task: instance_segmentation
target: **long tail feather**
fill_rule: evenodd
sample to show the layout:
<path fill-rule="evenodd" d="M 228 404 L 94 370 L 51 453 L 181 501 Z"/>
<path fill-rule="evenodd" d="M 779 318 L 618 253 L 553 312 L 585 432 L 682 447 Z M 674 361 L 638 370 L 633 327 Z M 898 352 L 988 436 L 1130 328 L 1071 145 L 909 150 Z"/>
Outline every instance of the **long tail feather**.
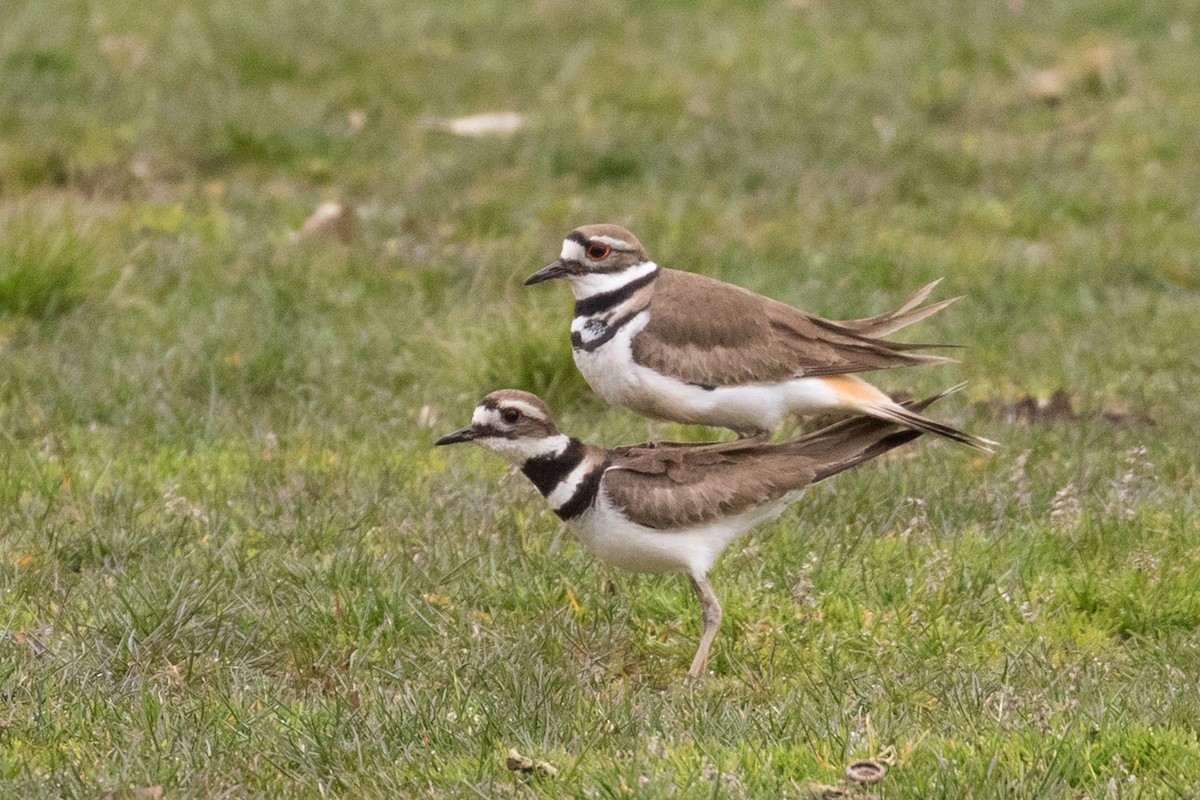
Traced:
<path fill-rule="evenodd" d="M 898 308 L 890 312 L 872 317 L 839 322 L 839 325 L 860 335 L 875 338 L 885 336 L 936 314 L 961 298 L 957 297 L 945 300 L 923 307 L 917 308 L 943 280 L 939 278 L 923 287 Z"/>
<path fill-rule="evenodd" d="M 822 443 L 829 443 L 849 440 L 861 435 L 872 435 L 880 430 L 884 430 L 892 421 L 873 416 L 869 416 L 863 413 L 826 426 L 794 440 L 793 444 L 806 446 L 810 445 L 818 446 Z M 898 404 L 912 412 L 919 412 L 945 397 L 961 390 L 967 384 L 961 383 L 921 400 L 911 400 Z"/>
<path fill-rule="evenodd" d="M 970 434 L 943 423 L 932 420 L 901 405 L 896 404 L 884 406 L 876 406 L 863 411 L 881 419 L 887 420 L 921 432 L 939 436 L 987 453 L 993 453 L 997 442 Z"/>
<path fill-rule="evenodd" d="M 822 466 L 814 481 L 820 481 L 856 466 L 915 439 L 922 435 L 923 431 L 900 425 L 891 421 L 871 416 L 855 416 L 801 437 L 786 445 L 820 462 Z M 938 400 L 959 389 L 960 385 L 919 401 L 909 401 L 903 406 L 913 411 L 923 410 Z"/>
<path fill-rule="evenodd" d="M 890 415 L 857 416 L 826 427 L 795 440 L 790 446 L 821 461 L 826 466 L 817 474 L 818 481 L 844 471 L 913 440 L 926 433 L 942 436 L 988 452 L 995 443 L 957 430 L 951 427 L 928 419 L 919 413 L 946 396 L 960 390 L 966 384 L 960 384 L 925 399 L 896 404 Z"/>

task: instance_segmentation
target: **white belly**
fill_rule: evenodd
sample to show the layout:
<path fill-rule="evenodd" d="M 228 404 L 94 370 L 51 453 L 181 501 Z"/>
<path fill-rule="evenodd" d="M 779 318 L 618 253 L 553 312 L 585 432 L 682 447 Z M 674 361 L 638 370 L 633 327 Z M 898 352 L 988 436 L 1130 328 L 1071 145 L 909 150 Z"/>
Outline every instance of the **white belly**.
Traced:
<path fill-rule="evenodd" d="M 799 378 L 779 383 L 756 383 L 707 389 L 656 372 L 635 362 L 632 355 L 632 339 L 649 323 L 648 315 L 644 311 L 628 323 L 609 341 L 591 353 L 581 349 L 574 349 L 574 362 L 592 389 L 609 403 L 627 407 L 643 415 L 676 422 L 724 427 L 746 433 L 774 429 L 787 415 L 821 413 L 839 407 L 839 396 L 820 378 Z"/>
<path fill-rule="evenodd" d="M 598 495 L 593 509 L 568 525 L 582 544 L 604 561 L 625 570 L 636 572 L 686 572 L 697 576 L 706 574 L 720 554 L 732 540 L 759 524 L 775 518 L 792 502 L 799 498 L 803 491 L 792 492 L 778 500 L 750 511 L 687 530 L 658 530 L 630 522 L 615 509 L 602 490 Z"/>

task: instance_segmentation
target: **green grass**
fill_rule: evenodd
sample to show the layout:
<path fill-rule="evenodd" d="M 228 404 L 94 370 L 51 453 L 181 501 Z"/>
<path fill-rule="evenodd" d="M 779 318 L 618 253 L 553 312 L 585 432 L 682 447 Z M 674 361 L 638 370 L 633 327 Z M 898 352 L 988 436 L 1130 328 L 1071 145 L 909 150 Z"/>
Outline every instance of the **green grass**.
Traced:
<path fill-rule="evenodd" d="M 1200 390 L 1200 4 L 1190 2 L 760 3 L 314 3 L 0 2 L 0 784 L 0 795 L 31 797 L 245 796 L 804 797 L 814 783 L 837 784 L 850 760 L 892 753 L 888 777 L 861 793 L 886 798 L 1175 798 L 1200 794 L 1200 477 L 1195 456 Z M 930 440 L 840 478 L 726 553 L 713 579 L 727 609 L 709 679 L 683 684 L 699 625 L 683 579 L 614 573 L 583 554 L 524 480 L 478 450 L 433 450 L 435 436 L 461 426 L 483 392 L 508 384 L 543 392 L 568 432 L 613 446 L 645 437 L 645 421 L 595 400 L 570 365 L 566 290 L 521 285 L 576 224 L 626 222 L 662 263 L 720 277 L 835 318 L 880 313 L 935 276 L 961 301 L 911 335 L 968 345 L 960 365 L 881 375 L 883 386 L 925 394 L 966 379 L 968 390 L 938 405 L 941 418 L 1005 443 L 991 459 Z M 424 121 L 490 110 L 521 111 L 528 125 L 512 138 L 457 139 Z M 320 202 L 334 197 L 357 209 L 353 241 L 297 241 L 293 233 Z M 1065 387 L 1080 420 L 1027 424 L 988 409 Z M 559 767 L 555 778 L 517 779 L 502 766 L 508 747 Z M 1028 87 L 1044 69 L 1062 75 L 1061 97 L 1036 98 Z M 653 434 L 696 438 L 706 431 L 656 425 Z"/>
<path fill-rule="evenodd" d="M 49 318 L 65 313 L 84 299 L 87 293 L 84 283 L 86 277 L 98 271 L 91 245 L 87 238 L 72 229 L 70 217 L 53 222 L 41 219 L 37 225 L 17 218 L 6 220 L 0 235 L 0 316 L 22 315 L 37 318 Z"/>

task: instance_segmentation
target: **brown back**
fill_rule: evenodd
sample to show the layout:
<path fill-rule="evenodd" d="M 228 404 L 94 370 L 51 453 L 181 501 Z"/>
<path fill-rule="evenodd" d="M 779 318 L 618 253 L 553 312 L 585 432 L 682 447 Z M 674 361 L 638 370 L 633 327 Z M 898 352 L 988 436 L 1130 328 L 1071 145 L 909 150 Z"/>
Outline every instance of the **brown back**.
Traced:
<path fill-rule="evenodd" d="M 798 377 L 843 374 L 917 364 L 943 362 L 945 358 L 901 352 L 918 347 L 864 336 L 833 322 L 727 283 L 697 274 L 663 269 L 650 302 L 650 323 L 633 339 L 633 355 L 639 363 L 689 383 L 714 386 L 735 385 L 750 382 L 779 382 Z"/>

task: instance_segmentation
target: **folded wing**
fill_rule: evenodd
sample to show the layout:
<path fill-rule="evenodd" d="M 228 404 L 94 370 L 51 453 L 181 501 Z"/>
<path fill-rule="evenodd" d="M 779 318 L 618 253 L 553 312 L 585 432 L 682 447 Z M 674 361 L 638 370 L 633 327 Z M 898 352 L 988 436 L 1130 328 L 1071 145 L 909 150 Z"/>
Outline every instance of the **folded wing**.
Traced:
<path fill-rule="evenodd" d="M 639 363 L 689 383 L 712 386 L 725 386 L 756 382 L 780 382 L 799 377 L 844 374 L 912 365 L 947 362 L 946 358 L 907 352 L 936 345 L 898 343 L 872 337 L 875 332 L 893 330 L 936 311 L 946 304 L 919 310 L 912 308 L 923 299 L 921 295 L 891 315 L 843 323 L 833 322 L 705 276 L 663 269 L 659 290 L 673 299 L 672 303 L 651 303 L 649 324 L 633 339 L 633 355 Z"/>
<path fill-rule="evenodd" d="M 756 508 L 871 459 L 919 437 L 921 432 L 873 417 L 859 416 L 840 422 L 790 442 L 775 445 L 749 441 L 691 444 L 646 444 L 610 450 L 610 465 L 602 483 L 610 501 L 634 521 L 651 528 L 665 530 L 711 522 Z M 944 392 L 924 400 L 904 405 L 912 411 L 920 411 L 950 392 Z"/>

